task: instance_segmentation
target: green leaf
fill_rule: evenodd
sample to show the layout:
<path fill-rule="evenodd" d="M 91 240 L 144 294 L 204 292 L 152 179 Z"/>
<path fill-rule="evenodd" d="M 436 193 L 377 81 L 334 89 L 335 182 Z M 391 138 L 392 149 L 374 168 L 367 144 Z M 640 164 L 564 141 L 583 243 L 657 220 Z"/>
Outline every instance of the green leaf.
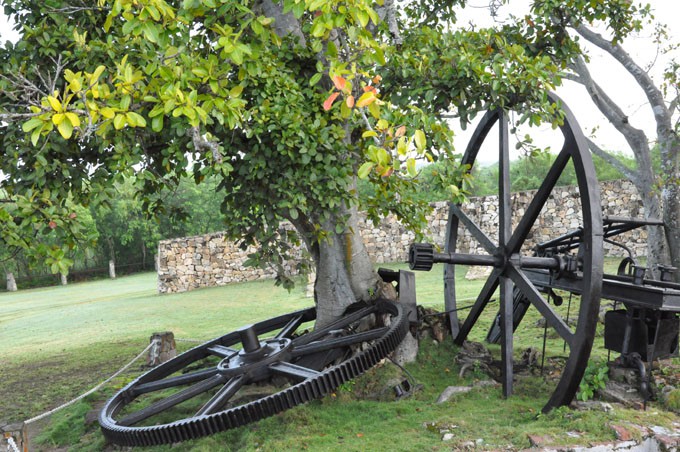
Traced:
<path fill-rule="evenodd" d="M 290 208 L 289 211 L 290 218 L 293 220 L 295 220 L 299 217 L 299 213 L 298 212 L 295 208 Z"/>
<path fill-rule="evenodd" d="M 163 124 L 164 120 L 162 115 L 158 116 L 153 117 L 151 127 L 152 125 L 152 130 L 155 132 L 161 132 L 163 128 Z"/>
<path fill-rule="evenodd" d="M 373 162 L 364 162 L 360 167 L 357 174 L 360 179 L 366 179 L 375 165 Z"/>
<path fill-rule="evenodd" d="M 357 17 L 362 27 L 365 28 L 368 24 L 370 18 L 368 14 L 364 11 L 360 10 L 358 11 L 357 12 Z"/>
<path fill-rule="evenodd" d="M 70 139 L 72 135 L 73 130 L 73 126 L 70 121 L 66 120 L 65 120 L 58 124 L 58 130 L 61 136 L 65 139 Z"/>
<path fill-rule="evenodd" d="M 113 121 L 114 127 L 117 131 L 118 130 L 122 129 L 125 125 L 126 121 L 125 115 L 121 114 L 116 114 Z"/>
<path fill-rule="evenodd" d="M 406 160 L 407 166 L 407 171 L 409 175 L 409 176 L 414 177 L 417 175 L 416 167 L 416 163 L 415 159 L 411 158 L 410 158 Z"/>
<path fill-rule="evenodd" d="M 68 120 L 73 126 L 74 127 L 80 127 L 81 122 L 78 116 L 72 112 L 68 112 L 64 114 Z"/>
<path fill-rule="evenodd" d="M 24 132 L 28 132 L 38 127 L 41 127 L 44 121 L 38 118 L 33 118 L 28 121 L 22 124 L 22 128 Z"/>
<path fill-rule="evenodd" d="M 414 136 L 416 148 L 420 151 L 424 151 L 427 142 L 426 139 L 424 132 L 419 129 L 415 131 L 415 135 Z"/>
<path fill-rule="evenodd" d="M 40 137 L 42 127 L 40 128 L 36 128 L 31 135 L 31 143 L 34 145 L 32 146 L 36 146 Z"/>
<path fill-rule="evenodd" d="M 315 73 L 310 79 L 309 84 L 310 86 L 314 86 L 321 80 L 322 74 L 320 73 Z"/>
<path fill-rule="evenodd" d="M 363 138 L 372 137 L 376 137 L 378 136 L 377 132 L 376 132 L 372 130 L 370 130 L 363 132 L 362 137 Z"/>

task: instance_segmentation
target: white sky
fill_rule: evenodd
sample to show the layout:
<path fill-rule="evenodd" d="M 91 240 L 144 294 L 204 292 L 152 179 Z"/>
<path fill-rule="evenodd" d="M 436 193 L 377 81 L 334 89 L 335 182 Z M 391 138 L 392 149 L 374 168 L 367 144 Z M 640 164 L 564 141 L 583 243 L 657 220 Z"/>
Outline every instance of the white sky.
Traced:
<path fill-rule="evenodd" d="M 591 53 L 591 70 L 594 77 L 620 105 L 627 112 L 631 124 L 650 132 L 648 136 L 653 137 L 654 125 L 651 112 L 640 89 L 633 81 L 630 75 L 618 68 L 611 58 L 596 50 Z M 626 143 L 620 135 L 599 113 L 589 99 L 582 87 L 570 82 L 565 82 L 565 86 L 558 88 L 558 93 L 574 112 L 586 134 L 589 135 L 594 126 L 600 127 L 594 136 L 596 142 L 606 149 L 628 152 Z M 627 39 L 623 46 L 636 60 L 642 67 L 646 67 L 656 58 L 656 46 L 652 43 L 651 32 Z M 677 20 L 670 20 L 678 17 L 678 5 L 676 0 L 648 0 L 652 7 L 658 20 L 668 20 L 673 39 L 680 38 L 680 27 Z M 459 24 L 471 22 L 479 27 L 491 25 L 492 21 L 488 14 L 489 0 L 470 0 L 467 7 L 460 15 Z M 12 30 L 7 18 L 0 8 L 0 42 L 18 39 L 18 34 Z M 521 15 L 528 10 L 530 0 L 511 0 L 512 9 L 506 5 L 501 9 L 501 14 L 511 12 L 516 15 Z M 473 128 L 465 132 L 458 131 L 457 146 L 462 151 Z M 657 81 L 665 65 L 663 60 L 659 58 L 650 72 Z"/>

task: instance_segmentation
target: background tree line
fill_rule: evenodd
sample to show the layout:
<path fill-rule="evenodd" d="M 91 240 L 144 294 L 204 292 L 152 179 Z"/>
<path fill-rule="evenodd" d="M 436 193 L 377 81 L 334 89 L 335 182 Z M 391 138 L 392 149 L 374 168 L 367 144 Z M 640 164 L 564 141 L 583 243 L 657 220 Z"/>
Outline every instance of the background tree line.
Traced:
<path fill-rule="evenodd" d="M 153 270 L 159 240 L 185 236 L 198 235 L 224 229 L 223 216 L 220 211 L 220 199 L 215 178 L 210 178 L 197 185 L 192 178 L 183 178 L 175 190 L 164 189 L 153 202 L 163 202 L 164 210 L 154 218 L 148 215 L 144 202 L 138 194 L 135 178 L 127 178 L 115 184 L 115 196 L 95 200 L 87 207 L 73 205 L 72 210 L 82 226 L 81 238 L 76 244 L 61 260 L 72 266 L 68 278 L 75 281 L 108 275 L 108 262 L 114 260 L 117 274 L 122 274 Z M 0 269 L 5 273 L 12 272 L 20 288 L 57 284 L 60 279 L 59 268 L 52 269 L 49 261 L 36 260 L 20 249 L 5 249 L 0 251 Z M 47 234 L 39 240 L 42 246 L 61 248 L 60 235 Z M 3 289 L 6 281 L 2 278 Z"/>

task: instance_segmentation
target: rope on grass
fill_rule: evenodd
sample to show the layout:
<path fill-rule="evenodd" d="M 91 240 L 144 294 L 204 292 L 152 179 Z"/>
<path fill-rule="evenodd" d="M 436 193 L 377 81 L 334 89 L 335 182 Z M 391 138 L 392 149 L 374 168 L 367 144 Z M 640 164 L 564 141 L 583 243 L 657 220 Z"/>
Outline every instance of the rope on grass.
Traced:
<path fill-rule="evenodd" d="M 11 436 L 9 436 L 5 439 L 7 439 L 7 451 L 12 452 L 20 452 L 20 451 L 15 442 L 13 437 Z"/>
<path fill-rule="evenodd" d="M 49 416 L 62 409 L 79 401 L 100 389 L 100 388 L 125 371 L 135 362 L 147 353 L 153 346 L 157 346 L 156 340 L 154 340 L 132 360 L 112 375 L 88 391 L 73 399 L 49 411 L 25 421 L 24 424 L 29 424 Z"/>

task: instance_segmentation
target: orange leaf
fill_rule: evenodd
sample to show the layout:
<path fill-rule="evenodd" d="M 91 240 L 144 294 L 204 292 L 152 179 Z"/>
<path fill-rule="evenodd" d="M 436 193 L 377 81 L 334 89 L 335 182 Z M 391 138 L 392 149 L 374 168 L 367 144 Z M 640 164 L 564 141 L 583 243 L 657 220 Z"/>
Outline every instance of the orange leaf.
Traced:
<path fill-rule="evenodd" d="M 338 75 L 337 75 L 332 78 L 335 87 L 340 91 L 344 89 L 346 84 L 346 80 L 342 77 Z"/>
<path fill-rule="evenodd" d="M 382 79 L 383 78 L 379 75 L 376 75 L 372 80 L 373 84 L 375 85 L 379 84 Z"/>
<path fill-rule="evenodd" d="M 406 127 L 402 125 L 397 130 L 395 134 L 395 137 L 400 137 L 404 135 L 406 130 Z"/>
<path fill-rule="evenodd" d="M 340 93 L 338 92 L 334 92 L 329 96 L 323 104 L 323 107 L 325 111 L 327 111 L 331 109 L 333 103 Z"/>
<path fill-rule="evenodd" d="M 351 109 L 354 106 L 355 102 L 354 96 L 351 96 L 351 95 L 346 98 L 346 103 L 347 107 Z"/>
<path fill-rule="evenodd" d="M 363 433 L 357 433 L 356 436 L 360 438 L 364 436 Z"/>
<path fill-rule="evenodd" d="M 377 98 L 373 92 L 366 92 L 360 97 L 356 103 L 357 108 L 358 107 L 364 107 L 369 105 L 374 102 Z"/>
<path fill-rule="evenodd" d="M 373 86 L 368 85 L 368 86 L 363 87 L 363 91 L 366 92 L 376 92 L 376 88 Z"/>

